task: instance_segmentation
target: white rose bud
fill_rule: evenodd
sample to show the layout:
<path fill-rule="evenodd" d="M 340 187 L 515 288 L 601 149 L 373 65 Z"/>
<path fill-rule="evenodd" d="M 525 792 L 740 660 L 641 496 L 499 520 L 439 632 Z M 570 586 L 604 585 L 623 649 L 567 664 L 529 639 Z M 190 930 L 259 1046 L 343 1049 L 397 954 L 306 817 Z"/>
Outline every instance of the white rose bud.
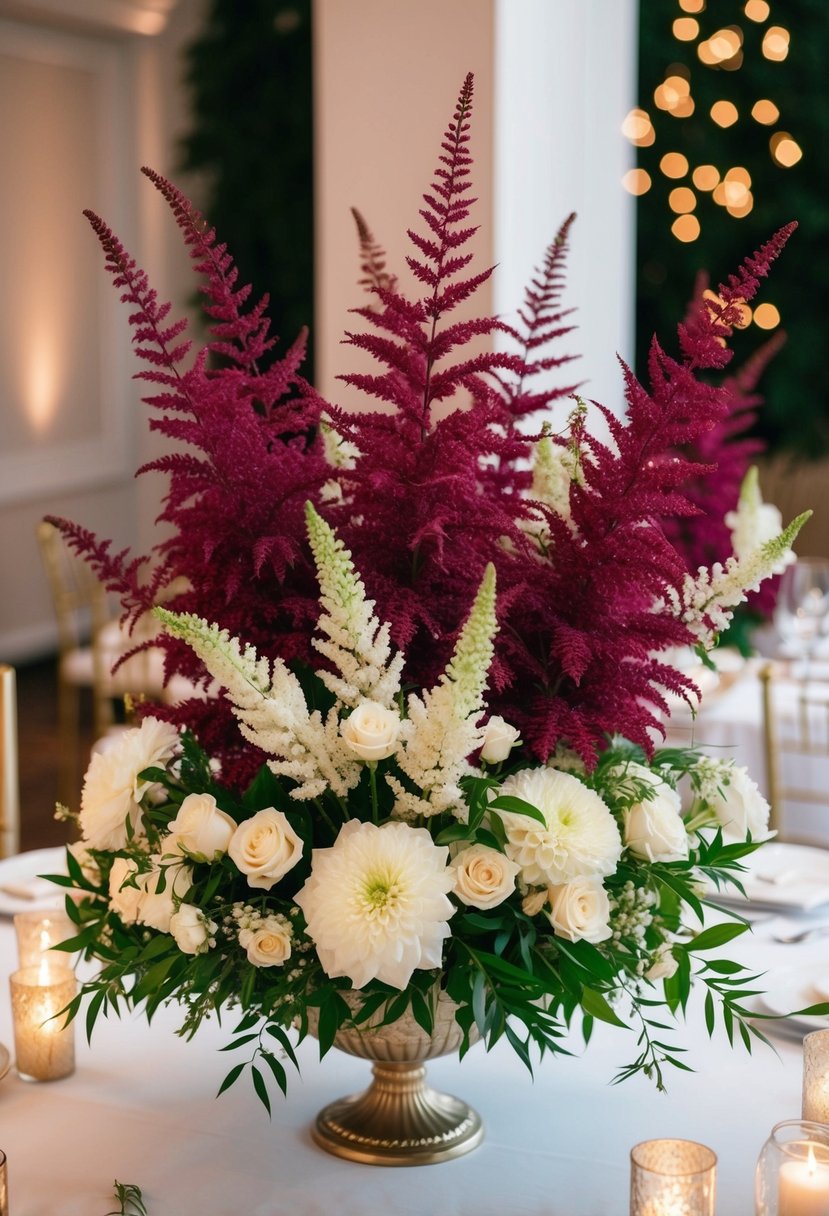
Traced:
<path fill-rule="evenodd" d="M 138 876 L 138 885 L 141 890 L 137 918 L 139 922 L 162 932 L 169 932 L 171 920 L 177 906 L 192 886 L 193 872 L 191 867 L 183 864 L 160 864 L 162 856 L 167 856 L 173 851 L 164 840 L 161 845 L 162 853 L 149 858 L 155 864 L 153 869 Z M 163 890 L 158 889 L 162 882 L 163 873 Z"/>
<path fill-rule="evenodd" d="M 253 966 L 262 967 L 282 965 L 290 958 L 292 938 L 290 930 L 278 918 L 268 917 L 254 929 L 243 929 L 239 934 L 239 944 L 246 950 L 248 960 Z"/>
<path fill-rule="evenodd" d="M 765 839 L 769 834 L 770 806 L 744 767 L 729 766 L 723 770 L 722 783 L 722 793 L 711 801 L 711 808 L 723 829 L 723 839 L 729 843 L 745 840 L 750 831 L 753 840 Z"/>
<path fill-rule="evenodd" d="M 465 849 L 456 856 L 449 867 L 455 878 L 454 894 L 465 904 L 480 909 L 492 908 L 503 902 L 515 889 L 515 879 L 520 870 L 519 866 L 497 850 L 481 844 L 475 844 Z"/>
<path fill-rule="evenodd" d="M 367 699 L 360 703 L 341 724 L 340 732 L 344 742 L 360 759 L 370 762 L 375 762 L 391 756 L 396 748 L 400 727 L 400 718 L 397 712 Z"/>
<path fill-rule="evenodd" d="M 298 863 L 303 851 L 303 842 L 291 825 L 284 813 L 271 807 L 261 810 L 237 827 L 229 844 L 228 853 L 241 873 L 245 874 L 251 887 L 269 889 Z"/>
<path fill-rule="evenodd" d="M 596 943 L 604 940 L 612 935 L 609 925 L 610 909 L 609 900 L 601 880 L 597 878 L 577 878 L 566 884 L 550 887 L 548 892 L 552 909 L 549 918 L 556 935 L 573 942 L 580 940 Z"/>
<path fill-rule="evenodd" d="M 689 853 L 689 842 L 681 811 L 681 800 L 679 794 L 665 781 L 643 765 L 632 763 L 626 766 L 627 774 L 640 778 L 649 786 L 653 796 L 633 805 L 624 812 L 624 844 L 635 856 L 651 862 L 665 862 L 685 860 Z"/>
<path fill-rule="evenodd" d="M 139 904 L 143 893 L 136 885 L 124 885 L 126 881 L 136 875 L 138 871 L 137 863 L 132 858 L 115 857 L 110 870 L 109 879 L 109 908 L 117 914 L 125 925 L 133 924 L 137 921 Z"/>
<path fill-rule="evenodd" d="M 539 913 L 546 903 L 548 899 L 548 892 L 546 888 L 529 891 L 524 897 L 522 904 L 522 909 L 527 916 L 533 917 Z"/>
<path fill-rule="evenodd" d="M 483 743 L 480 752 L 480 757 L 483 762 L 494 764 L 506 760 L 513 747 L 520 743 L 519 731 L 500 716 L 494 715 L 485 723 Z"/>
<path fill-rule="evenodd" d="M 208 919 L 197 906 L 187 903 L 182 903 L 170 919 L 169 930 L 181 951 L 186 954 L 195 955 L 206 952 L 210 947 L 210 939 L 217 929 L 217 923 Z"/>
<path fill-rule="evenodd" d="M 664 942 L 659 945 L 654 953 L 651 965 L 645 972 L 645 978 L 651 981 L 669 978 L 674 975 L 678 967 L 678 963 L 672 952 L 671 942 Z"/>
<path fill-rule="evenodd" d="M 189 794 L 182 802 L 176 816 L 169 824 L 169 831 L 177 835 L 180 847 L 197 860 L 210 862 L 225 854 L 237 825 L 230 815 L 218 809 L 215 798 L 208 794 Z"/>

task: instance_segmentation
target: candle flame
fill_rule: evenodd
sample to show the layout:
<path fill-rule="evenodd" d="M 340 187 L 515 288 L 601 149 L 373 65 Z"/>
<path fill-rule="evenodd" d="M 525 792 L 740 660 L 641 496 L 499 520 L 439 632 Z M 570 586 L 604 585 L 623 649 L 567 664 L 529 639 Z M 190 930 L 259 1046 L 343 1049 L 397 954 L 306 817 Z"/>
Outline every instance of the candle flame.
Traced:
<path fill-rule="evenodd" d="M 810 1143 L 808 1147 L 807 1162 L 807 1168 L 810 1176 L 814 1176 L 817 1165 L 813 1145 Z"/>

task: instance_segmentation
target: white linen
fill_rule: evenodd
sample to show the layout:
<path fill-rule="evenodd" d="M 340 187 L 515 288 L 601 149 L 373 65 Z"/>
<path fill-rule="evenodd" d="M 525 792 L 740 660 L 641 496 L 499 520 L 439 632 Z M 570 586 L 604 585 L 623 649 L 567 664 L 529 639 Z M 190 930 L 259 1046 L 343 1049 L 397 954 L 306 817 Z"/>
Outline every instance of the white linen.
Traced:
<path fill-rule="evenodd" d="M 462 1063 L 450 1057 L 428 1064 L 430 1083 L 469 1101 L 483 1116 L 487 1136 L 481 1148 L 456 1161 L 409 1169 L 362 1166 L 338 1160 L 313 1146 L 308 1130 L 317 1111 L 330 1100 L 365 1088 L 371 1071 L 369 1064 L 334 1051 L 320 1063 L 314 1042 L 301 1047 L 302 1077 L 290 1070 L 288 1099 L 275 1095 L 271 1123 L 245 1079 L 218 1100 L 213 1096 L 235 1057 L 218 1053 L 226 1031 L 207 1025 L 190 1044 L 174 1035 L 178 1012 L 164 1008 L 149 1028 L 139 1016 L 100 1022 L 88 1047 L 80 1020 L 77 1025 L 77 1071 L 71 1078 L 47 1084 L 23 1083 L 13 1071 L 0 1084 L 0 1146 L 8 1155 L 13 1216 L 92 1216 L 112 1210 L 112 1180 L 140 1185 L 152 1216 L 458 1216 L 622 1216 L 628 1209 L 629 1149 L 639 1140 L 670 1135 L 707 1143 L 718 1155 L 718 1216 L 743 1216 L 752 1209 L 753 1165 L 773 1123 L 800 1112 L 801 1050 L 799 1042 L 776 1039 L 779 1055 L 758 1043 L 752 1056 L 728 1046 L 720 1029 L 709 1044 L 699 1008 L 690 1026 L 679 1026 L 668 1040 L 686 1046 L 695 1073 L 667 1072 L 667 1096 L 642 1077 L 612 1087 L 613 1072 L 636 1054 L 635 1036 L 600 1025 L 586 1054 L 573 1038 L 574 1058 L 548 1059 L 538 1066 L 534 1083 L 508 1048 L 473 1049 Z M 814 961 L 817 974 L 827 974 L 826 940 L 785 947 L 769 942 L 779 917 L 756 925 L 753 941 L 739 944 L 746 961 L 762 970 Z M 14 967 L 13 929 L 0 923 L 0 959 L 7 975 Z M 12 1045 L 8 995 L 0 1001 L 0 1041 Z"/>

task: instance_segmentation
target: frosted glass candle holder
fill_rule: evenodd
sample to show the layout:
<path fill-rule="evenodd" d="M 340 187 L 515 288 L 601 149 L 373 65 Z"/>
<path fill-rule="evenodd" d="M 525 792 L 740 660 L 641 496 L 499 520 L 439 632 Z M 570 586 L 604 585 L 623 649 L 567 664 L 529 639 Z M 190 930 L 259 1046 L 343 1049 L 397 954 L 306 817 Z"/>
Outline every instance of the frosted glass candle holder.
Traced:
<path fill-rule="evenodd" d="M 631 1151 L 630 1216 L 714 1216 L 716 1187 L 716 1154 L 709 1148 L 696 1142 L 678 1139 L 658 1139 L 638 1143 Z"/>
<path fill-rule="evenodd" d="M 34 1081 L 57 1080 L 74 1072 L 74 1023 L 65 1024 L 65 1017 L 57 1016 L 76 994 L 76 979 L 73 971 L 65 967 L 58 968 L 43 963 L 38 967 L 23 968 L 10 975 L 11 997 L 17 1072 L 22 1079 Z"/>
<path fill-rule="evenodd" d="M 64 952 L 48 953 L 55 946 L 73 936 L 76 928 L 66 913 L 61 910 L 45 911 L 30 911 L 19 913 L 13 917 L 17 939 L 19 966 L 23 968 L 38 966 L 45 960 L 52 966 L 58 968 L 70 966 L 70 956 Z"/>
<path fill-rule="evenodd" d="M 803 1041 L 803 1076 L 802 1099 L 802 1119 L 829 1125 L 829 1030 L 820 1030 L 806 1035 Z"/>
<path fill-rule="evenodd" d="M 825 1216 L 829 1211 L 829 1125 L 805 1120 L 791 1120 L 778 1123 L 773 1129 L 759 1156 L 755 1177 L 755 1216 Z"/>

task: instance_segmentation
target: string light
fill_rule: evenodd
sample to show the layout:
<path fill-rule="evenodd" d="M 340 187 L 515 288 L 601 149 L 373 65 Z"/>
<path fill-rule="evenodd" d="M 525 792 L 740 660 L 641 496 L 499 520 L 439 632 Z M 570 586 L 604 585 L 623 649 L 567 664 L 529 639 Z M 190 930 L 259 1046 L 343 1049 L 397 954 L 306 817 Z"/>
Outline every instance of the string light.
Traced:
<path fill-rule="evenodd" d="M 760 99 L 754 105 L 751 112 L 751 116 L 759 123 L 766 125 L 771 125 L 777 121 L 780 113 L 778 108 L 770 99 Z"/>
<path fill-rule="evenodd" d="M 688 243 L 697 239 L 700 233 L 700 225 L 698 219 L 693 214 L 684 214 L 677 217 L 671 226 L 671 230 L 676 239 L 684 243 Z"/>
<path fill-rule="evenodd" d="M 778 26 L 768 27 L 763 37 L 762 50 L 764 57 L 772 61 L 781 62 L 788 56 L 790 36 L 785 28 Z"/>
<path fill-rule="evenodd" d="M 772 304 L 765 302 L 760 304 L 755 308 L 753 316 L 754 324 L 760 328 L 766 330 L 770 330 L 776 328 L 780 323 L 781 318 L 778 309 Z"/>
<path fill-rule="evenodd" d="M 732 102 L 723 99 L 716 102 L 712 105 L 710 112 L 710 116 L 715 123 L 723 128 L 727 128 L 733 125 L 738 120 L 739 114 L 736 106 Z"/>
<path fill-rule="evenodd" d="M 714 165 L 708 164 L 696 166 L 693 172 L 692 177 L 693 184 L 699 189 L 705 191 L 712 191 L 718 185 L 720 178 L 719 172 Z"/>
<path fill-rule="evenodd" d="M 705 0 L 679 0 L 679 6 L 684 12 L 691 13 L 701 13 L 705 8 Z"/>
<path fill-rule="evenodd" d="M 672 31 L 675 38 L 679 41 L 694 41 L 698 36 L 700 27 L 698 22 L 694 17 L 675 18 L 672 27 Z"/>
<path fill-rule="evenodd" d="M 789 168 L 796 164 L 804 155 L 799 145 L 788 132 L 779 131 L 772 134 L 770 141 L 770 147 L 772 158 L 779 167 Z"/>
<path fill-rule="evenodd" d="M 744 9 L 745 16 L 749 19 L 757 23 L 762 23 L 768 18 L 770 11 L 770 5 L 764 0 L 747 0 Z"/>
<path fill-rule="evenodd" d="M 671 152 L 664 154 L 660 161 L 660 169 L 665 176 L 675 180 L 683 177 L 688 173 L 689 163 L 687 159 L 683 154 L 676 152 Z"/>
<path fill-rule="evenodd" d="M 652 182 L 650 175 L 643 169 L 639 168 L 635 168 L 627 171 L 623 176 L 621 180 L 623 187 L 630 193 L 636 196 L 640 196 L 644 194 L 651 188 Z"/>
<path fill-rule="evenodd" d="M 677 187 L 670 191 L 668 199 L 669 205 L 672 211 L 682 214 L 692 212 L 696 207 L 696 196 L 690 188 L 686 187 Z"/>
<path fill-rule="evenodd" d="M 622 132 L 634 146 L 646 147 L 652 145 L 655 141 L 655 132 L 649 116 L 646 111 L 634 107 L 623 120 L 621 127 Z"/>

